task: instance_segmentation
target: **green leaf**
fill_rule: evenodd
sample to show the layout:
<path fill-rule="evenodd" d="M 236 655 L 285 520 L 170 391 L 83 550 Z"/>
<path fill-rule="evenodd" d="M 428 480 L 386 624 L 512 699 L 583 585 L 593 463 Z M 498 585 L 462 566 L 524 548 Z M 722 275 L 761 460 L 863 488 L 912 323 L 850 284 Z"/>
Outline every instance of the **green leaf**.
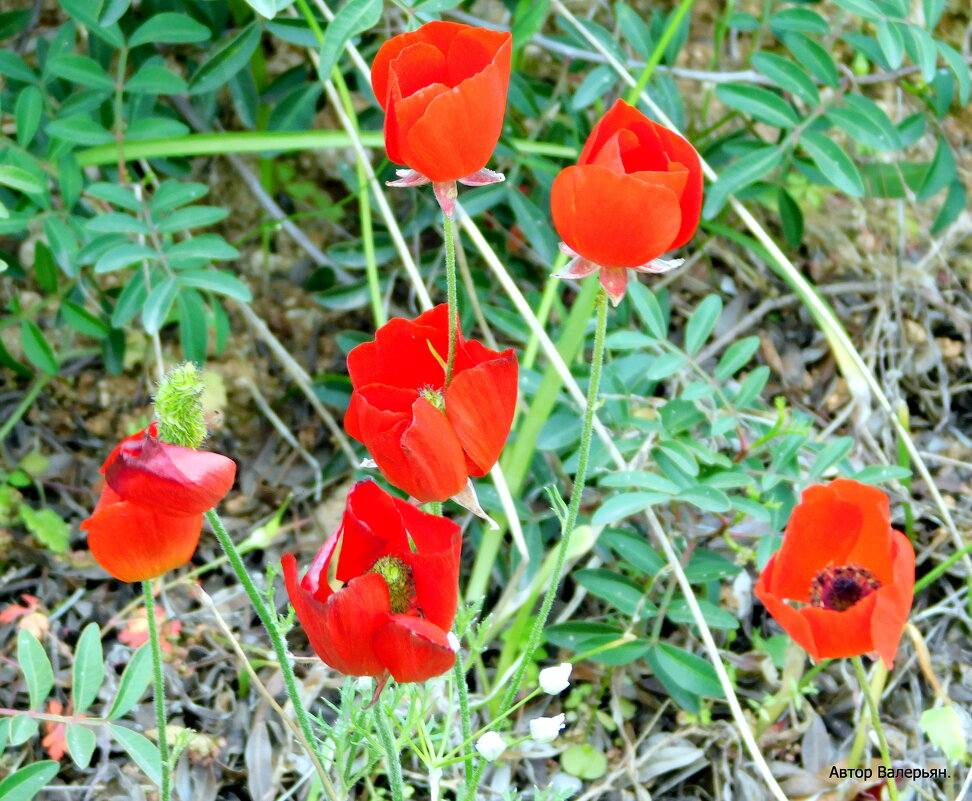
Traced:
<path fill-rule="evenodd" d="M 57 774 L 60 768 L 59 763 L 51 760 L 44 760 L 24 767 L 9 775 L 0 784 L 0 801 L 31 801 Z"/>
<path fill-rule="evenodd" d="M 686 326 L 685 341 L 685 349 L 692 357 L 698 353 L 711 334 L 722 313 L 723 305 L 721 298 L 717 295 L 712 294 L 707 296 L 698 306 L 692 314 Z"/>
<path fill-rule="evenodd" d="M 928 31 L 915 25 L 911 25 L 906 28 L 905 48 L 915 63 L 920 67 L 923 80 L 927 83 L 931 82 L 936 75 L 938 50 L 935 40 Z"/>
<path fill-rule="evenodd" d="M 148 335 L 153 335 L 159 331 L 164 323 L 166 318 L 179 291 L 179 284 L 176 278 L 166 277 L 150 291 L 142 309 L 142 316 L 143 326 Z"/>
<path fill-rule="evenodd" d="M 639 536 L 623 530 L 615 529 L 609 529 L 602 533 L 600 541 L 612 549 L 623 559 L 633 566 L 651 576 L 663 569 L 665 562 L 645 540 L 644 536 Z"/>
<path fill-rule="evenodd" d="M 113 134 L 84 114 L 79 114 L 51 122 L 46 125 L 47 134 L 74 144 L 93 146 L 114 142 Z"/>
<path fill-rule="evenodd" d="M 564 750 L 560 756 L 560 763 L 564 772 L 580 779 L 589 781 L 596 780 L 606 775 L 609 766 L 607 758 L 604 753 L 588 743 L 575 743 Z"/>
<path fill-rule="evenodd" d="M 936 46 L 939 52 L 955 76 L 959 91 L 959 101 L 962 106 L 967 105 L 972 94 L 972 72 L 969 65 L 959 52 L 944 42 L 936 40 Z"/>
<path fill-rule="evenodd" d="M 607 91 L 613 86 L 617 79 L 613 69 L 607 65 L 601 65 L 590 71 L 585 77 L 575 91 L 571 99 L 570 108 L 575 111 L 586 108 L 602 98 Z"/>
<path fill-rule="evenodd" d="M 87 27 L 90 32 L 116 49 L 120 49 L 125 46 L 125 40 L 117 23 L 103 26 L 98 18 L 98 14 L 101 9 L 101 3 L 90 0 L 59 0 L 60 6 L 75 20 Z M 71 41 L 73 45 L 73 32 Z"/>
<path fill-rule="evenodd" d="M 75 649 L 72 685 L 72 697 L 74 714 L 84 713 L 96 699 L 105 676 L 100 629 L 97 623 L 91 622 L 84 628 Z"/>
<path fill-rule="evenodd" d="M 34 263 L 34 274 L 39 285 L 44 292 L 51 294 L 57 292 L 58 284 L 58 272 L 51 250 L 44 242 L 39 240 L 35 246 Z"/>
<path fill-rule="evenodd" d="M 819 14 L 809 9 L 796 7 L 782 9 L 770 17 L 770 26 L 774 31 L 785 32 L 790 31 L 826 35 L 830 33 L 830 27 L 827 21 Z"/>
<path fill-rule="evenodd" d="M 609 602 L 625 614 L 631 616 L 638 614 L 642 618 L 650 616 L 658 610 L 648 601 L 643 602 L 644 588 L 630 579 L 608 569 L 596 568 L 576 570 L 572 574 L 573 580 L 595 596 Z"/>
<path fill-rule="evenodd" d="M 747 364 L 758 349 L 760 344 L 759 336 L 750 336 L 733 343 L 724 353 L 717 366 L 714 375 L 715 382 L 723 383 L 734 375 Z"/>
<path fill-rule="evenodd" d="M 182 78 L 163 66 L 156 64 L 145 64 L 125 84 L 125 90 L 129 92 L 162 95 L 181 94 L 187 92 L 187 83 Z"/>
<path fill-rule="evenodd" d="M 15 53 L 12 50 L 0 49 L 0 74 L 16 80 L 28 83 L 32 83 L 36 81 L 37 77 L 33 70 Z"/>
<path fill-rule="evenodd" d="M 95 61 L 89 57 L 78 55 L 63 55 L 49 61 L 46 66 L 49 71 L 59 77 L 89 88 L 111 92 L 115 90 L 115 83 L 112 77 Z"/>
<path fill-rule="evenodd" d="M 620 471 L 609 474 L 599 481 L 601 487 L 637 488 L 674 495 L 680 491 L 679 485 L 666 477 L 647 471 Z"/>
<path fill-rule="evenodd" d="M 723 83 L 716 86 L 716 96 L 729 107 L 748 113 L 756 120 L 780 128 L 786 128 L 797 124 L 800 120 L 791 106 L 781 97 L 773 91 L 759 86 L 737 83 Z"/>
<path fill-rule="evenodd" d="M 326 29 L 319 51 L 320 60 L 319 73 L 323 80 L 329 79 L 333 68 L 336 64 L 348 40 L 354 35 L 377 25 L 381 18 L 382 8 L 382 0 L 349 0 L 340 9 Z"/>
<path fill-rule="evenodd" d="M 193 228 L 209 226 L 223 220 L 228 214 L 228 210 L 219 206 L 206 206 L 198 205 L 177 210 L 157 223 L 157 228 L 160 233 L 173 233 L 187 230 Z"/>
<path fill-rule="evenodd" d="M 256 12 L 265 18 L 270 20 L 275 17 L 277 9 L 275 0 L 245 0 L 246 3 Z"/>
<path fill-rule="evenodd" d="M 950 761 L 957 762 L 964 760 L 967 754 L 965 730 L 960 716 L 952 705 L 944 706 L 925 710 L 921 715 L 920 724 L 922 730 L 934 746 L 943 752 Z"/>
<path fill-rule="evenodd" d="M 66 726 L 65 737 L 68 750 L 77 767 L 83 770 L 89 766 L 96 744 L 96 735 L 90 728 L 78 723 L 68 723 Z"/>
<path fill-rule="evenodd" d="M 37 540 L 49 550 L 54 553 L 61 554 L 66 553 L 70 539 L 70 529 L 65 521 L 55 512 L 51 509 L 47 508 L 36 510 L 23 503 L 19 508 L 19 512 L 24 525 Z"/>
<path fill-rule="evenodd" d="M 911 477 L 912 473 L 910 469 L 894 465 L 873 465 L 864 468 L 850 477 L 862 483 L 872 485 L 883 483 L 895 480 L 902 480 Z"/>
<path fill-rule="evenodd" d="M 803 69 L 784 57 L 774 53 L 760 51 L 752 55 L 751 60 L 752 66 L 775 83 L 781 88 L 799 98 L 809 106 L 815 106 L 819 104 L 820 100 L 819 92 L 814 82 Z"/>
<path fill-rule="evenodd" d="M 956 220 L 966 206 L 967 200 L 966 190 L 962 182 L 957 179 L 951 183 L 945 200 L 930 230 L 933 235 L 939 233 Z"/>
<path fill-rule="evenodd" d="M 593 515 L 592 522 L 596 525 L 609 524 L 636 514 L 651 506 L 671 500 L 671 496 L 665 493 L 655 492 L 635 492 L 616 495 L 605 502 Z"/>
<path fill-rule="evenodd" d="M 888 116 L 878 105 L 868 98 L 857 95 L 849 95 L 845 97 L 846 106 L 829 108 L 826 116 L 846 133 L 866 146 L 883 151 L 901 149 L 901 141 L 899 132 Z"/>
<path fill-rule="evenodd" d="M 130 729 L 110 722 L 108 726 L 114 738 L 143 771 L 147 777 L 157 785 L 161 785 L 161 759 L 157 747 L 143 735 Z"/>
<path fill-rule="evenodd" d="M 37 368 L 50 375 L 58 374 L 59 362 L 52 348 L 41 330 L 32 320 L 21 320 L 21 341 L 25 356 Z"/>
<path fill-rule="evenodd" d="M 628 294 L 650 334 L 657 339 L 665 339 L 667 331 L 667 326 L 663 312 L 654 293 L 641 282 L 630 282 L 628 288 Z"/>
<path fill-rule="evenodd" d="M 27 170 L 20 167 L 7 164 L 0 164 L 0 184 L 5 185 L 23 192 L 31 194 L 40 194 L 46 190 L 46 182 Z"/>
<path fill-rule="evenodd" d="M 19 714 L 10 719 L 9 740 L 9 744 L 15 747 L 21 745 L 36 735 L 39 729 L 39 721 L 25 714 Z"/>
<path fill-rule="evenodd" d="M 154 261 L 160 258 L 155 250 L 143 245 L 129 243 L 113 248 L 102 255 L 95 263 L 94 270 L 98 274 L 110 272 L 127 267 L 134 263 L 147 259 Z"/>
<path fill-rule="evenodd" d="M 901 31 L 902 26 L 898 23 L 888 20 L 882 20 L 876 24 L 877 40 L 888 64 L 891 69 L 897 69 L 902 65 L 904 54 L 904 38 Z"/>
<path fill-rule="evenodd" d="M 863 180 L 855 165 L 843 150 L 832 140 L 821 134 L 804 131 L 800 137 L 800 143 L 808 152 L 818 168 L 829 181 L 840 190 L 853 197 L 862 197 L 865 192 Z"/>
<path fill-rule="evenodd" d="M 734 576 L 741 572 L 741 568 L 733 563 L 716 551 L 705 549 L 696 549 L 692 554 L 685 568 L 685 575 L 691 583 L 704 583 Z"/>
<path fill-rule="evenodd" d="M 834 0 L 836 5 L 869 21 L 878 21 L 884 19 L 884 14 L 878 6 L 871 0 Z"/>
<path fill-rule="evenodd" d="M 151 235 L 151 228 L 141 220 L 131 215 L 121 212 L 111 212 L 109 213 L 101 214 L 86 221 L 85 226 L 86 230 L 101 233 L 117 233 L 138 234 Z"/>
<path fill-rule="evenodd" d="M 706 219 L 711 219 L 717 215 L 730 196 L 759 180 L 765 179 L 779 164 L 783 157 L 783 150 L 773 145 L 768 145 L 746 154 L 721 172 L 717 180 L 708 190 L 703 209 L 702 216 Z"/>
<path fill-rule="evenodd" d="M 166 248 L 166 255 L 170 261 L 189 259 L 220 260 L 228 260 L 238 258 L 240 254 L 238 250 L 227 242 L 220 234 L 203 234 L 180 242 Z"/>
<path fill-rule="evenodd" d="M 794 57 L 797 63 L 803 66 L 821 82 L 834 88 L 839 88 L 839 74 L 833 59 L 823 47 L 803 34 L 792 32 L 784 34 L 783 39 L 784 44 Z"/>
<path fill-rule="evenodd" d="M 693 694 L 716 698 L 724 698 L 724 692 L 716 674 L 709 662 L 684 650 L 665 643 L 660 643 L 652 647 L 648 659 L 654 671 L 658 665 L 668 676 L 678 677 L 680 685 Z"/>
<path fill-rule="evenodd" d="M 44 102 L 44 97 L 41 91 L 35 86 L 31 85 L 24 88 L 18 96 L 14 109 L 17 141 L 20 146 L 26 148 L 31 142 L 38 129 L 42 114 Z"/>
<path fill-rule="evenodd" d="M 211 34 L 209 29 L 185 14 L 172 12 L 162 12 L 152 17 L 138 27 L 129 39 L 129 47 L 135 47 L 149 43 L 171 44 L 182 43 L 192 43 L 208 40 Z"/>
<path fill-rule="evenodd" d="M 102 182 L 91 183 L 84 192 L 94 197 L 132 211 L 140 211 L 143 205 L 130 190 L 112 183 Z"/>
<path fill-rule="evenodd" d="M 673 375 L 681 369 L 686 363 L 685 357 L 679 353 L 665 353 L 654 358 L 650 366 L 644 373 L 644 378 L 656 381 L 665 379 Z"/>
<path fill-rule="evenodd" d="M 147 295 L 147 288 L 144 280 L 134 280 L 126 283 L 116 301 L 111 318 L 111 324 L 114 329 L 119 329 L 132 320 L 140 311 Z"/>
<path fill-rule="evenodd" d="M 184 287 L 178 294 L 176 304 L 178 310 L 180 339 L 185 359 L 202 365 L 206 359 L 208 339 L 208 332 L 205 313 L 205 304 L 199 293 L 192 288 Z"/>
<path fill-rule="evenodd" d="M 697 601 L 705 621 L 711 628 L 725 630 L 734 630 L 740 627 L 740 621 L 730 613 L 711 602 L 701 598 Z M 679 596 L 673 599 L 670 603 L 667 610 L 667 616 L 672 622 L 682 624 L 694 624 L 695 622 L 687 603 L 683 597 Z"/>
<path fill-rule="evenodd" d="M 199 94 L 217 89 L 238 73 L 247 63 L 259 44 L 261 33 L 261 29 L 255 21 L 242 30 L 238 34 L 221 45 L 213 54 L 192 76 L 189 82 L 189 94 Z"/>
<path fill-rule="evenodd" d="M 195 201 L 208 193 L 209 187 L 204 184 L 193 182 L 183 182 L 172 179 L 162 183 L 154 193 L 150 205 L 153 215 L 161 213 Z"/>
<path fill-rule="evenodd" d="M 808 473 L 808 477 L 812 479 L 819 479 L 830 468 L 846 456 L 855 443 L 854 437 L 839 437 L 830 442 L 819 452 Z"/>
<path fill-rule="evenodd" d="M 145 644 L 135 651 L 125 668 L 120 681 L 118 690 L 107 717 L 112 720 L 122 717 L 136 705 L 145 693 L 152 679 L 152 673 L 153 669 L 149 644 Z"/>
<path fill-rule="evenodd" d="M 190 128 L 180 121 L 165 117 L 143 117 L 131 122 L 126 130 L 126 140 L 165 139 L 184 136 L 190 133 Z"/>
<path fill-rule="evenodd" d="M 53 687 L 54 676 L 50 661 L 44 648 L 34 635 L 26 629 L 22 628 L 18 630 L 17 641 L 17 660 L 24 675 L 28 690 L 30 702 L 30 709 L 40 709 L 47 699 Z"/>
<path fill-rule="evenodd" d="M 951 148 L 944 136 L 939 136 L 938 143 L 935 155 L 916 193 L 916 199 L 920 202 L 928 200 L 957 178 L 957 171 L 955 159 Z"/>
<path fill-rule="evenodd" d="M 109 26 L 115 23 L 124 15 L 131 5 L 132 0 L 103 0 L 103 4 L 98 17 L 99 26 L 104 27 Z"/>
<path fill-rule="evenodd" d="M 681 490 L 677 498 L 702 510 L 717 513 L 727 512 L 731 506 L 730 498 L 723 492 L 717 488 L 704 485 L 698 485 Z"/>
<path fill-rule="evenodd" d="M 184 285 L 211 291 L 248 303 L 252 301 L 252 294 L 248 287 L 234 275 L 226 271 L 204 270 L 186 270 L 179 273 L 179 282 Z"/>

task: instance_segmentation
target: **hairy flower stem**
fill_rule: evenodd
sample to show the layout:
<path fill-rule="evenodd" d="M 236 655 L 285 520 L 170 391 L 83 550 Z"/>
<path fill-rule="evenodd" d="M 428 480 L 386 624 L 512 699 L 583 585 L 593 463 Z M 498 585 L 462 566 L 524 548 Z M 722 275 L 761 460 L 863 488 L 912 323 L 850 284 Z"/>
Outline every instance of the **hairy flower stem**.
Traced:
<path fill-rule="evenodd" d="M 387 775 L 390 786 L 393 801 L 404 801 L 404 789 L 400 758 L 400 752 L 396 745 L 392 730 L 383 703 L 379 700 L 374 706 L 375 723 L 378 734 L 386 753 L 388 765 L 388 771 Z"/>
<path fill-rule="evenodd" d="M 444 386 L 448 388 L 453 376 L 458 335 L 458 305 L 454 227 L 453 219 L 444 214 L 443 219 L 445 246 L 445 261 L 447 281 L 447 294 L 449 325 L 448 355 Z"/>
<path fill-rule="evenodd" d="M 886 738 L 880 718 L 877 699 L 880 694 L 880 689 L 876 691 L 867 678 L 865 670 L 860 656 L 855 656 L 851 660 L 868 707 L 873 726 L 877 735 L 881 757 L 892 778 L 888 779 L 887 785 L 891 801 L 897 801 L 898 795 L 896 781 L 893 777 L 893 767 Z M 877 671 L 876 682 L 883 688 L 888 673 L 882 662 Z M 851 757 L 848 763 L 850 768 L 852 759 L 856 764 L 855 753 L 858 746 L 858 739 L 855 739 Z M 860 731 L 866 732 L 866 726 L 862 719 Z"/>
<path fill-rule="evenodd" d="M 206 514 L 206 518 L 212 527 L 225 553 L 234 572 L 242 584 L 272 643 L 288 694 L 294 708 L 299 727 L 305 739 L 305 746 L 312 751 L 312 755 L 322 772 L 326 761 L 321 752 L 319 742 L 313 732 L 308 713 L 301 699 L 297 683 L 284 638 L 280 631 L 274 610 L 271 610 L 250 576 L 235 545 L 227 532 L 215 510 L 209 510 Z M 322 773 L 322 781 L 327 779 L 326 773 Z"/>
<path fill-rule="evenodd" d="M 540 611 L 534 621 L 525 651 L 500 705 L 499 717 L 503 716 L 513 704 L 527 669 L 539 644 L 558 589 L 571 539 L 576 523 L 586 478 L 596 402 L 598 397 L 607 321 L 607 294 L 603 288 L 599 288 L 595 303 L 597 319 L 590 375 L 577 469 L 567 514 L 562 527 L 563 534 L 552 575 Z M 466 801 L 472 801 L 474 790 L 485 766 L 485 759 L 480 759 L 477 763 L 471 784 L 473 790 L 467 791 Z"/>
<path fill-rule="evenodd" d="M 160 801 L 170 801 L 170 771 L 167 734 L 167 722 L 165 706 L 165 691 L 163 665 L 158 622 L 155 613 L 155 605 L 150 580 L 142 580 L 142 587 L 147 619 L 154 674 L 154 700 L 158 733 L 158 746 L 161 764 Z"/>
<path fill-rule="evenodd" d="M 472 728 L 467 686 L 461 651 L 456 652 L 456 660 L 453 671 L 459 702 L 461 726 L 464 746 L 463 758 L 467 796 L 474 791 L 473 778 L 474 771 L 470 769 L 473 755 Z"/>

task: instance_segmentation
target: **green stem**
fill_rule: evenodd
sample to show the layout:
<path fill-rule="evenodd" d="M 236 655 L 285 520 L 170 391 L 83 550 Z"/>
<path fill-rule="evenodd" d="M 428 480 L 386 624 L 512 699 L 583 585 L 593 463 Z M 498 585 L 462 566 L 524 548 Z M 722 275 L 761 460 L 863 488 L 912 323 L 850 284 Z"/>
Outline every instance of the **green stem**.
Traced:
<path fill-rule="evenodd" d="M 464 746 L 463 747 L 464 752 L 462 760 L 464 762 L 466 794 L 470 796 L 474 789 L 473 781 L 473 772 L 470 768 L 472 756 L 472 735 L 471 716 L 468 695 L 468 690 L 463 663 L 460 650 L 456 655 L 456 660 L 453 671 L 459 700 L 461 726 Z"/>
<path fill-rule="evenodd" d="M 450 384 L 454 370 L 458 333 L 458 307 L 454 227 L 453 219 L 444 214 L 445 261 L 447 282 L 447 295 L 449 322 L 449 339 L 447 365 L 445 379 L 445 388 Z"/>
<path fill-rule="evenodd" d="M 33 403 L 53 376 L 41 373 L 33 382 L 14 411 L 0 425 L 0 444 L 4 441 L 19 421 L 29 410 Z"/>
<path fill-rule="evenodd" d="M 868 682 L 864 667 L 860 656 L 855 656 L 851 660 L 855 670 L 861 689 L 864 694 L 874 728 L 877 735 L 882 759 L 891 777 L 888 781 L 888 788 L 891 801 L 897 801 L 898 795 L 896 782 L 893 776 L 893 768 L 887 742 L 880 717 L 877 699 L 874 687 Z M 887 672 L 882 663 L 878 668 L 874 682 L 883 688 Z M 861 729 L 865 728 L 862 721 Z"/>
<path fill-rule="evenodd" d="M 397 747 L 383 703 L 379 700 L 374 707 L 376 728 L 386 753 L 388 765 L 388 771 L 387 775 L 389 782 L 393 801 L 404 801 L 404 789 L 400 758 L 400 752 Z"/>
<path fill-rule="evenodd" d="M 960 550 L 954 553 L 944 561 L 939 564 L 915 583 L 914 591 L 916 594 L 922 590 L 944 573 L 957 562 L 972 551 L 972 543 L 969 543 Z"/>
<path fill-rule="evenodd" d="M 635 86 L 628 90 L 625 100 L 630 105 L 637 105 L 641 95 L 658 65 L 664 56 L 669 44 L 678 30 L 683 20 L 693 4 L 695 0 L 682 0 L 675 13 L 666 25 L 661 37 L 655 46 L 647 62 L 639 75 Z"/>
<path fill-rule="evenodd" d="M 150 580 L 143 580 L 142 587 L 149 632 L 154 675 L 154 700 L 158 732 L 158 746 L 161 764 L 161 773 L 160 796 L 161 801 L 170 801 L 170 771 L 167 734 L 167 723 L 165 707 L 165 691 L 163 666 L 158 623 L 155 613 L 155 605 Z"/>
<path fill-rule="evenodd" d="M 302 702 L 284 638 L 278 626 L 275 612 L 271 610 L 249 575 L 238 551 L 215 510 L 209 510 L 206 514 L 206 518 L 212 527 L 225 553 L 234 572 L 244 588 L 272 643 L 288 694 L 293 705 L 299 726 L 305 740 L 304 744 L 310 751 L 315 760 L 323 782 L 327 782 L 327 775 L 323 767 L 326 763 L 312 729 L 308 713 Z M 333 787 L 329 797 L 334 798 Z"/>
<path fill-rule="evenodd" d="M 585 484 L 593 427 L 594 414 L 598 396 L 604 349 L 607 315 L 607 293 L 599 286 L 595 303 L 597 319 L 590 375 L 577 469 L 567 514 L 562 527 L 563 536 L 558 548 L 557 558 L 541 608 L 535 620 L 522 658 L 500 706 L 500 716 L 512 705 L 528 667 L 543 635 L 544 627 L 556 596 L 573 532 L 575 528 Z M 475 787 L 485 766 L 485 760 L 481 759 L 477 763 L 472 786 Z M 466 793 L 466 801 L 472 801 L 472 794 Z"/>

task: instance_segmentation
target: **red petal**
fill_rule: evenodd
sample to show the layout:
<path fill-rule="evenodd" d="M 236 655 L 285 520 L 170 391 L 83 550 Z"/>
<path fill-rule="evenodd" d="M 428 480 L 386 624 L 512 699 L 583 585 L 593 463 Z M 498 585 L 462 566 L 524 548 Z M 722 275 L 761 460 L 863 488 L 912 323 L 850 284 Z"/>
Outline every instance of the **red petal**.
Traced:
<path fill-rule="evenodd" d="M 384 43 L 376 55 L 372 66 L 371 77 L 373 90 L 379 103 L 384 110 L 387 106 L 387 96 L 391 80 L 391 64 L 405 49 L 420 43 L 429 43 L 444 55 L 448 52 L 451 41 L 461 30 L 471 27 L 458 23 L 435 21 L 424 25 L 415 31 L 396 36 Z"/>
<path fill-rule="evenodd" d="M 402 157 L 406 164 L 436 182 L 455 181 L 483 168 L 489 160 L 502 130 L 510 71 L 511 37 L 505 33 L 505 39 L 490 64 L 481 71 L 448 90 L 437 94 L 429 103 L 424 95 L 419 102 L 411 102 L 412 98 L 404 100 L 396 110 Z M 454 56 L 450 52 L 450 65 Z"/>
<path fill-rule="evenodd" d="M 876 591 L 877 599 L 871 621 L 872 636 L 874 647 L 889 670 L 893 667 L 894 659 L 903 630 L 907 622 L 913 601 L 915 578 L 915 553 L 912 544 L 904 534 L 893 530 L 892 535 L 893 580 Z"/>
<path fill-rule="evenodd" d="M 132 582 L 150 579 L 188 563 L 194 554 L 201 533 L 202 515 L 172 516 L 160 513 L 154 509 L 119 500 L 117 495 L 107 485 L 91 517 L 81 523 L 81 529 L 88 532 L 88 545 L 95 560 L 110 574 L 121 581 Z"/>
<path fill-rule="evenodd" d="M 386 622 L 390 610 L 387 585 L 382 577 L 373 573 L 357 577 L 331 596 L 325 604 L 317 601 L 298 583 L 296 560 L 292 554 L 285 554 L 281 562 L 290 600 L 313 648 L 322 661 L 344 674 L 358 676 L 364 675 L 377 676 L 384 672 L 384 667 L 373 646 L 374 636 Z"/>
<path fill-rule="evenodd" d="M 386 623 L 376 633 L 374 639 L 374 649 L 396 681 L 402 683 L 426 681 L 447 671 L 455 664 L 456 655 L 449 646 L 446 632 L 428 620 L 404 614 L 390 614 Z"/>
<path fill-rule="evenodd" d="M 518 380 L 518 367 L 515 353 L 511 349 L 490 360 L 456 373 L 445 393 L 446 414 L 465 453 L 478 469 L 470 474 L 477 476 L 485 475 L 497 460 L 508 437 L 516 404 Z M 484 351 L 492 352 L 477 343 L 467 343 L 470 349 L 475 344 Z"/>
<path fill-rule="evenodd" d="M 770 558 L 754 588 L 754 594 L 759 598 L 773 618 L 778 622 L 792 639 L 806 650 L 815 661 L 819 661 L 821 657 L 815 638 L 814 631 L 806 617 L 768 589 L 767 583 L 773 578 L 778 553 Z"/>
<path fill-rule="evenodd" d="M 871 625 L 879 590 L 868 595 L 845 611 L 841 611 L 809 606 L 801 609 L 797 612 L 806 619 L 812 631 L 820 659 L 827 658 L 839 658 L 863 655 L 874 650 L 875 646 L 871 633 Z"/>
<path fill-rule="evenodd" d="M 450 629 L 455 617 L 458 597 L 458 585 L 462 540 L 461 528 L 447 518 L 425 513 L 408 503 L 396 499 L 395 503 L 401 514 L 404 524 L 416 547 L 416 552 L 407 555 L 406 560 L 411 566 L 416 589 L 416 604 L 428 620 L 444 630 Z"/>
<path fill-rule="evenodd" d="M 152 436 L 137 440 L 126 441 L 105 466 L 105 473 L 108 484 L 123 498 L 167 514 L 178 515 L 200 514 L 214 507 L 227 494 L 235 479 L 236 465 L 232 460 L 219 454 L 162 443 Z"/>
<path fill-rule="evenodd" d="M 682 215 L 680 229 L 669 249 L 675 249 L 681 247 L 691 239 L 699 225 L 703 195 L 703 176 L 699 154 L 687 140 L 666 128 L 659 126 L 658 134 L 664 144 L 666 152 L 670 161 L 679 163 L 687 169 L 688 173 L 686 184 L 679 201 Z"/>
<path fill-rule="evenodd" d="M 378 558 L 391 552 L 410 553 L 410 548 L 398 505 L 402 502 L 394 498 L 373 481 L 368 480 L 357 483 L 349 494 L 340 532 L 341 540 L 341 551 L 337 567 L 336 578 L 341 581 L 347 581 L 370 570 Z"/>
<path fill-rule="evenodd" d="M 603 167 L 590 165 L 568 167 L 560 172 L 552 186 L 551 207 L 555 226 L 566 244 L 581 256 L 604 267 L 632 267 L 652 260 L 668 250 L 680 227 L 680 212 L 676 195 L 667 187 L 647 184 L 631 176 L 618 175 Z"/>
<path fill-rule="evenodd" d="M 420 396 L 411 405 L 411 418 L 405 419 L 396 411 L 386 412 L 380 407 L 388 401 L 395 400 L 395 394 L 406 391 L 380 385 L 369 385 L 358 393 L 356 425 L 361 435 L 360 440 L 371 454 L 385 478 L 392 484 L 423 502 L 446 500 L 465 486 L 467 477 L 464 453 L 446 415 Z"/>

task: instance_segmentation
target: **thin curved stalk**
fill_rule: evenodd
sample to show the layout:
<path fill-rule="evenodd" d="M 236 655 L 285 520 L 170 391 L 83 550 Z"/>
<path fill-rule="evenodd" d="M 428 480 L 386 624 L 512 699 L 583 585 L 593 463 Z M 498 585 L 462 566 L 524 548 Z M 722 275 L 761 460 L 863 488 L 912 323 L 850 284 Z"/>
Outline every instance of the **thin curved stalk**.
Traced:
<path fill-rule="evenodd" d="M 154 702 L 158 733 L 158 747 L 161 764 L 160 801 L 170 801 L 170 770 L 167 731 L 167 719 L 165 707 L 165 683 L 158 622 L 155 613 L 155 605 L 150 580 L 143 580 L 142 588 L 149 631 L 149 637 L 153 668 L 154 692 Z"/>

